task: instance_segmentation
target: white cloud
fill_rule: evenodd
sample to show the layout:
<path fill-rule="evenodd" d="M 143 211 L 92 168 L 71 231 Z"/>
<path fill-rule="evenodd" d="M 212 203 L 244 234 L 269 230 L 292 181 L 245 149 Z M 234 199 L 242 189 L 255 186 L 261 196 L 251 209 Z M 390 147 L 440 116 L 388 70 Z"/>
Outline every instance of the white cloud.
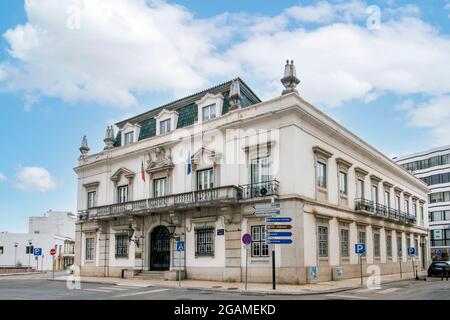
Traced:
<path fill-rule="evenodd" d="M 0 65 L 10 89 L 58 97 L 68 101 L 92 101 L 106 105 L 123 106 L 139 105 L 139 94 L 163 90 L 179 95 L 189 93 L 222 80 L 240 76 L 249 81 L 262 98 L 272 97 L 281 93 L 280 78 L 282 74 L 284 61 L 288 58 L 295 60 L 298 74 L 302 81 L 299 92 L 312 103 L 327 106 L 339 106 L 354 99 L 369 102 L 388 92 L 402 95 L 413 94 L 440 95 L 450 93 L 450 39 L 417 17 L 420 11 L 414 6 L 383 8 L 381 30 L 368 30 L 365 24 L 367 4 L 357 0 L 347 3 L 322 1 L 314 5 L 290 7 L 276 16 L 225 13 L 208 19 L 198 19 L 185 8 L 160 1 L 126 0 L 63 0 L 56 2 L 52 0 L 27 0 L 26 7 L 28 22 L 5 32 L 14 63 Z M 80 5 L 80 30 L 67 28 L 67 8 L 77 1 Z M 302 22 L 317 22 L 314 28 L 306 28 Z"/>
<path fill-rule="evenodd" d="M 0 182 L 3 182 L 7 180 L 7 178 L 4 174 L 0 172 Z"/>
<path fill-rule="evenodd" d="M 413 127 L 422 128 L 426 128 L 431 130 L 430 139 L 430 143 L 435 146 L 446 145 L 450 144 L 450 95 L 446 95 L 444 96 L 436 97 L 427 102 L 409 110 L 407 114 L 408 124 Z"/>
<path fill-rule="evenodd" d="M 15 184 L 15 187 L 19 190 L 23 191 L 46 192 L 53 190 L 57 185 L 55 178 L 49 173 L 46 169 L 38 167 L 23 167 L 18 170 L 17 177 Z"/>

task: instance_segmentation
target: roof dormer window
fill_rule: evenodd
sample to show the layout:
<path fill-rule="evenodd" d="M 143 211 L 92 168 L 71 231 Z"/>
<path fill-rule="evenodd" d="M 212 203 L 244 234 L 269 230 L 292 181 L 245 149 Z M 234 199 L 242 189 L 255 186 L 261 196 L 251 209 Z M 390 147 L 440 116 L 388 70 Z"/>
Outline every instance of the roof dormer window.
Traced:
<path fill-rule="evenodd" d="M 163 134 L 171 131 L 171 120 L 169 119 L 161 121 L 160 122 L 160 134 Z"/>
<path fill-rule="evenodd" d="M 125 145 L 128 145 L 133 143 L 134 141 L 134 132 L 127 132 L 129 133 L 125 133 L 124 138 L 125 136 L 125 142 L 124 140 Z"/>
<path fill-rule="evenodd" d="M 216 117 L 216 104 L 213 104 L 203 107 L 202 117 L 203 121 L 206 121 L 212 119 Z"/>

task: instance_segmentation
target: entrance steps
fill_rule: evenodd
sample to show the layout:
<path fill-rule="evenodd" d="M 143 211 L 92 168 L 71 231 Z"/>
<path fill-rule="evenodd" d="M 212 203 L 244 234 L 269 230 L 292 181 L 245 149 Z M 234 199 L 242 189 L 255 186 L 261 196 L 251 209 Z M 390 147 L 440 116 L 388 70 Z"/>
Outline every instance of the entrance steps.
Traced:
<path fill-rule="evenodd" d="M 141 271 L 137 276 L 136 274 L 135 279 L 148 280 L 164 280 L 165 278 L 165 271 Z"/>

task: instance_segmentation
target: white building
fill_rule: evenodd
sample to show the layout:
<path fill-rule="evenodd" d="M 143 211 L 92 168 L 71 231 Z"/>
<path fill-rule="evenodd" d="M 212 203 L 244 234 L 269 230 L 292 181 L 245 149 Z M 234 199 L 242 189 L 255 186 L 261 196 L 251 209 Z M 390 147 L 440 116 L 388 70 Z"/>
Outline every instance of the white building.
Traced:
<path fill-rule="evenodd" d="M 12 267 L 16 266 L 25 267 L 29 267 L 39 270 L 52 270 L 52 258 L 49 251 L 54 248 L 56 250 L 55 261 L 55 270 L 62 270 L 73 264 L 74 260 L 75 225 L 76 215 L 66 212 L 57 212 L 49 211 L 43 217 L 29 217 L 29 228 L 28 233 L 12 233 L 4 232 L 0 233 L 0 267 Z M 37 258 L 33 255 L 33 251 L 29 248 L 42 248 L 42 256 Z"/>
<path fill-rule="evenodd" d="M 448 261 L 450 256 L 450 146 L 445 146 L 406 156 L 394 159 L 396 162 L 422 180 L 430 187 L 429 202 L 430 239 L 431 241 L 431 256 L 434 260 L 441 259 Z"/>
<path fill-rule="evenodd" d="M 250 282 L 271 282 L 271 252 L 275 250 L 278 282 L 298 284 L 309 282 L 313 270 L 317 271 L 317 281 L 330 280 L 337 267 L 342 267 L 344 278 L 359 276 L 358 256 L 354 252 L 354 244 L 364 242 L 367 246 L 367 254 L 362 258 L 365 273 L 368 265 L 377 265 L 383 274 L 398 273 L 401 258 L 404 272 L 412 269 L 406 248 L 413 246 L 418 249 L 419 268 L 424 268 L 428 265 L 427 198 L 428 188 L 423 182 L 401 168 L 386 156 L 353 134 L 303 99 L 294 88 L 299 84 L 293 63 L 287 63 L 282 83 L 286 88 L 281 96 L 262 102 L 241 79 L 233 80 L 118 123 L 119 132 L 114 140 L 113 127 L 108 127 L 103 151 L 89 155 L 86 136 L 83 140 L 79 165 L 74 169 L 78 176 L 78 199 L 79 217 L 76 234 L 76 261 L 83 275 L 160 277 L 173 278 L 180 267 L 187 278 L 232 281 L 242 281 L 247 258 L 240 237 L 249 232 L 253 238 L 248 261 Z M 281 205 L 281 217 L 292 217 L 293 245 L 273 245 L 266 242 L 266 219 L 254 215 L 254 204 L 269 203 L 273 199 Z M 178 253 L 170 232 L 173 228 L 175 239 L 185 241 L 185 252 Z"/>

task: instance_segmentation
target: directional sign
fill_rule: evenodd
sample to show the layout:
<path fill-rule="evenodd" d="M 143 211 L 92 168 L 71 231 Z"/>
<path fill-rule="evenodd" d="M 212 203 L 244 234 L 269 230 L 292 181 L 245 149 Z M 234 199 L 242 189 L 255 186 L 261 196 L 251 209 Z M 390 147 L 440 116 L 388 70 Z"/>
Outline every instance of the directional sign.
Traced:
<path fill-rule="evenodd" d="M 267 235 L 267 237 L 290 237 L 292 236 L 292 232 L 268 232 Z"/>
<path fill-rule="evenodd" d="M 263 203 L 261 204 L 257 204 L 253 205 L 253 208 L 256 210 L 262 210 L 279 209 L 280 207 L 280 203 Z"/>
<path fill-rule="evenodd" d="M 291 244 L 294 242 L 290 239 L 267 239 L 267 244 Z"/>
<path fill-rule="evenodd" d="M 266 223 L 287 223 L 292 222 L 292 218 L 288 217 L 283 217 L 275 218 L 269 217 L 271 218 L 266 218 Z"/>
<path fill-rule="evenodd" d="M 280 215 L 281 213 L 281 211 L 279 210 L 269 210 L 267 211 L 261 210 L 257 211 L 255 211 L 254 210 L 253 215 L 258 216 L 271 216 Z"/>
<path fill-rule="evenodd" d="M 50 251 L 50 255 L 54 256 L 56 253 L 56 251 L 53 247 Z"/>
<path fill-rule="evenodd" d="M 355 253 L 358 254 L 364 254 L 366 251 L 366 245 L 363 243 L 359 243 L 361 244 L 355 244 Z"/>
<path fill-rule="evenodd" d="M 439 249 L 435 251 L 435 255 L 439 257 L 443 256 L 442 255 L 442 250 L 439 250 Z"/>
<path fill-rule="evenodd" d="M 244 245 L 248 245 L 252 243 L 252 239 L 251 235 L 247 233 L 248 234 L 244 234 L 242 238 L 242 241 Z"/>
<path fill-rule="evenodd" d="M 181 252 L 185 250 L 185 242 L 183 241 L 177 241 L 177 251 Z"/>
<path fill-rule="evenodd" d="M 415 256 L 416 254 L 416 249 L 413 247 L 409 247 L 408 250 L 408 255 L 411 256 Z"/>
<path fill-rule="evenodd" d="M 42 248 L 34 248 L 34 256 L 35 256 L 37 257 L 42 255 Z"/>
<path fill-rule="evenodd" d="M 290 225 L 267 225 L 266 228 L 268 230 L 291 230 L 292 228 L 292 226 Z"/>

